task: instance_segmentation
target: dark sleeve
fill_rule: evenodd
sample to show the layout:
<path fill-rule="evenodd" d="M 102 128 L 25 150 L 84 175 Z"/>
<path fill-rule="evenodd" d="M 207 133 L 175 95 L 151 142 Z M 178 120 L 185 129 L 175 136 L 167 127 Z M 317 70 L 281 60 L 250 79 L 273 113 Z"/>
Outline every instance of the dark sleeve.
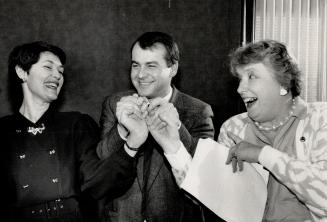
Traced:
<path fill-rule="evenodd" d="M 80 176 L 82 184 L 82 191 L 87 191 L 95 198 L 100 198 L 107 193 L 120 193 L 130 187 L 134 180 L 136 172 L 134 170 L 134 158 L 131 157 L 122 149 L 115 152 L 109 157 L 102 160 L 97 156 L 96 151 L 97 144 L 99 140 L 99 128 L 93 119 L 87 115 L 82 115 L 82 118 L 78 122 L 76 127 L 78 131 L 75 136 L 76 146 L 78 149 L 78 153 L 80 164 Z"/>
<path fill-rule="evenodd" d="M 194 112 L 189 112 L 187 116 L 188 120 L 186 120 L 186 121 L 191 124 L 184 125 L 183 122 L 179 131 L 181 140 L 188 151 L 193 157 L 196 147 L 199 138 L 214 138 L 213 112 L 210 105 L 206 104 L 204 104 L 198 111 Z"/>
<path fill-rule="evenodd" d="M 99 158 L 104 159 L 108 157 L 113 153 L 119 150 L 119 149 L 123 149 L 124 141 L 119 135 L 117 128 L 118 120 L 117 122 L 115 111 L 116 113 L 116 105 L 120 97 L 116 96 L 111 96 L 113 97 L 107 97 L 104 101 L 102 105 L 102 110 L 100 120 L 101 135 L 100 140 L 97 147 L 97 153 L 99 157 Z"/>

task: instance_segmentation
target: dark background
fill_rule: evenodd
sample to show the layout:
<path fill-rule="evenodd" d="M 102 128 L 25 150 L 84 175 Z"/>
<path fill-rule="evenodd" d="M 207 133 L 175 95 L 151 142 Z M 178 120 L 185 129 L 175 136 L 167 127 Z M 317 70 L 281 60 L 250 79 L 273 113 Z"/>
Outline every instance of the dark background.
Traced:
<path fill-rule="evenodd" d="M 89 114 L 98 122 L 104 97 L 113 93 L 131 88 L 129 73 L 130 59 L 130 47 L 133 41 L 145 31 L 162 31 L 171 34 L 178 43 L 181 53 L 180 70 L 174 81 L 175 85 L 181 90 L 210 104 L 214 110 L 216 133 L 224 120 L 231 116 L 244 110 L 242 103 L 236 93 L 237 82 L 229 72 L 227 56 L 231 49 L 238 47 L 241 43 L 242 25 L 243 1 L 237 0 L 83 0 L 0 0 L 0 116 L 7 115 L 13 112 L 8 91 L 7 61 L 8 55 L 14 46 L 27 42 L 39 40 L 44 40 L 59 46 L 64 49 L 68 57 L 65 69 L 65 82 L 61 96 L 62 105 L 61 111 L 77 110 Z M 208 221 L 216 221 L 216 217 L 207 210 Z"/>
<path fill-rule="evenodd" d="M 130 57 L 130 46 L 135 39 L 145 31 L 162 31 L 171 34 L 178 43 L 181 52 L 180 71 L 174 82 L 179 89 L 212 105 L 215 113 L 215 123 L 217 133 L 221 123 L 229 117 L 242 111 L 243 106 L 236 92 L 237 83 L 229 72 L 227 56 L 231 49 L 238 47 L 241 43 L 242 27 L 242 0 L 108 0 L 0 0 L 0 117 L 13 112 L 8 95 L 7 56 L 14 46 L 30 41 L 45 40 L 59 46 L 64 49 L 68 57 L 65 70 L 65 82 L 62 94 L 62 103 L 61 110 L 76 110 L 89 114 L 98 122 L 101 111 L 101 105 L 105 96 L 131 87 L 129 75 Z"/>

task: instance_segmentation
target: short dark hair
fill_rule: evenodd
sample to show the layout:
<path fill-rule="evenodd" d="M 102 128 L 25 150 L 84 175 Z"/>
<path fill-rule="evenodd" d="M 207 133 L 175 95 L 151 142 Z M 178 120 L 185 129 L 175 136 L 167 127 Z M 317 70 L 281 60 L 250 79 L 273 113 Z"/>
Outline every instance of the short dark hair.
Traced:
<path fill-rule="evenodd" d="M 301 91 L 301 73 L 295 60 L 289 53 L 285 45 L 277 41 L 273 40 L 263 40 L 254 43 L 250 43 L 244 46 L 240 47 L 235 50 L 229 55 L 230 59 L 230 68 L 233 75 L 237 75 L 236 70 L 237 67 L 247 65 L 253 63 L 257 63 L 261 62 L 271 67 L 274 72 L 275 76 L 277 80 L 282 86 L 291 91 L 293 97 L 300 95 Z"/>
<path fill-rule="evenodd" d="M 32 65 L 38 62 L 41 53 L 47 51 L 52 53 L 58 57 L 63 65 L 65 64 L 66 60 L 66 55 L 64 51 L 60 48 L 43 41 L 37 41 L 35 42 L 27 43 L 14 47 L 14 48 L 9 55 L 8 64 L 8 71 L 9 75 L 16 75 L 15 67 L 18 65 L 21 68 L 25 71 L 29 71 Z"/>
<path fill-rule="evenodd" d="M 147 32 L 138 37 L 137 40 L 132 44 L 131 51 L 137 42 L 141 48 L 144 49 L 155 47 L 155 44 L 159 43 L 163 45 L 164 46 L 166 50 L 166 54 L 165 58 L 168 66 L 169 67 L 175 64 L 179 61 L 180 57 L 179 49 L 178 48 L 177 43 L 173 40 L 172 36 L 162 32 Z"/>
<path fill-rule="evenodd" d="M 44 41 L 36 41 L 19 45 L 13 48 L 9 55 L 8 62 L 8 73 L 9 91 L 9 95 L 12 105 L 14 109 L 18 108 L 22 100 L 22 91 L 21 86 L 22 80 L 18 76 L 14 67 L 18 66 L 28 73 L 33 64 L 37 63 L 40 57 L 40 54 L 44 52 L 50 52 L 57 56 L 60 60 L 63 66 L 66 61 L 66 54 L 62 49 L 57 46 L 48 43 Z"/>

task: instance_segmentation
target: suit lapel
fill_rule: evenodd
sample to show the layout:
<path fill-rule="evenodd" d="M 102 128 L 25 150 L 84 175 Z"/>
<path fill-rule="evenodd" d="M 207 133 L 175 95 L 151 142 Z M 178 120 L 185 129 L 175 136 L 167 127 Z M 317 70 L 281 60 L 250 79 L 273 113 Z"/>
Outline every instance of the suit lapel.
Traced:
<path fill-rule="evenodd" d="M 147 145 L 152 147 L 148 147 L 148 148 L 153 149 L 151 157 L 151 162 L 147 185 L 147 192 L 151 191 L 152 186 L 156 179 L 160 171 L 164 164 L 164 159 L 165 157 L 162 149 L 155 141 L 151 135 L 150 137 L 152 138 L 148 138 L 149 143 Z M 184 102 L 180 99 L 179 92 L 173 85 L 173 92 L 170 101 L 172 103 L 173 103 L 175 107 L 177 104 L 183 106 L 182 102 Z"/>
<path fill-rule="evenodd" d="M 149 174 L 147 185 L 147 187 L 146 191 L 149 192 L 151 189 L 153 184 L 157 177 L 159 173 L 161 168 L 162 168 L 164 162 L 163 159 L 164 158 L 163 153 L 158 151 L 157 149 L 153 149 L 152 155 L 151 158 L 151 162 Z M 160 149 L 161 149 L 161 147 L 157 147 Z"/>

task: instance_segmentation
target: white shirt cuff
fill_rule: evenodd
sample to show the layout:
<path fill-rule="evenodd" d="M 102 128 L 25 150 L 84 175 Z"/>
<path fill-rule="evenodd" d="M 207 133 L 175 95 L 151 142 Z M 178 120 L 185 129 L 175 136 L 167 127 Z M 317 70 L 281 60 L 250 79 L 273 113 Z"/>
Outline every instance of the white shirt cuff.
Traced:
<path fill-rule="evenodd" d="M 126 142 L 124 145 L 124 149 L 127 154 L 132 157 L 134 157 L 136 155 L 137 151 L 135 151 L 128 149 L 127 145 L 126 147 Z"/>
<path fill-rule="evenodd" d="M 168 154 L 164 153 L 164 154 L 166 157 L 172 168 L 176 169 L 177 170 L 183 170 L 188 163 L 191 162 L 192 158 L 190 154 L 187 151 L 182 142 L 180 142 L 180 144 L 179 148 L 177 152 L 172 154 Z"/>
<path fill-rule="evenodd" d="M 124 140 L 126 141 L 127 139 L 127 137 L 129 133 L 127 129 L 123 126 L 121 124 L 117 124 L 117 128 L 119 136 Z"/>

